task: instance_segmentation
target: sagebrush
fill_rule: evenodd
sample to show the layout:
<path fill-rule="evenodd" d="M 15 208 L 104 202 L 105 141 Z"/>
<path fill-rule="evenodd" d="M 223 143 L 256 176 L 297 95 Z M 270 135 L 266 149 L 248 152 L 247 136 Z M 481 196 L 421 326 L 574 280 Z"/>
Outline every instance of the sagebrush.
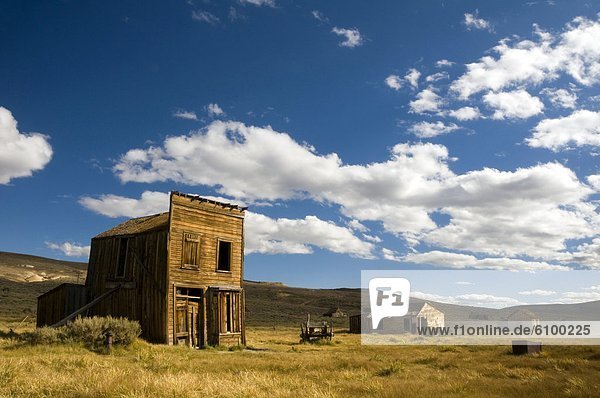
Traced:
<path fill-rule="evenodd" d="M 128 346 L 138 338 L 141 333 L 141 328 L 138 322 L 129 320 L 125 318 L 114 318 L 109 316 L 104 317 L 78 318 L 62 327 L 54 328 L 44 327 L 38 328 L 32 332 L 28 333 L 24 336 L 25 341 L 34 344 L 81 343 L 90 348 L 95 349 L 102 347 L 105 343 L 107 335 L 111 333 L 113 337 L 113 344 L 116 345 Z"/>

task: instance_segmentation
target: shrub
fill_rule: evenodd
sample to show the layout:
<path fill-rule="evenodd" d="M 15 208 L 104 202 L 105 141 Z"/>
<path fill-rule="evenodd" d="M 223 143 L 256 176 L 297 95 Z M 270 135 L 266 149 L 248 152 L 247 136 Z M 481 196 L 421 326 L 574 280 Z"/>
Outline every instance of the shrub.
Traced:
<path fill-rule="evenodd" d="M 47 327 L 39 328 L 26 336 L 26 341 L 32 344 L 81 343 L 90 348 L 97 349 L 104 345 L 108 333 L 112 333 L 114 345 L 118 345 L 127 346 L 134 342 L 141 333 L 141 329 L 139 323 L 135 321 L 131 321 L 125 318 L 113 318 L 109 316 L 106 317 L 78 318 L 62 327 L 56 328 L 49 328 Z"/>
<path fill-rule="evenodd" d="M 390 376 L 401 372 L 404 372 L 405 368 L 403 363 L 398 361 L 393 361 L 390 365 L 380 370 L 376 373 L 377 376 L 384 377 Z"/>
<path fill-rule="evenodd" d="M 24 335 L 24 340 L 32 344 L 37 345 L 43 345 L 56 344 L 61 342 L 61 338 L 59 329 L 47 327 L 36 328 L 33 332 Z"/>

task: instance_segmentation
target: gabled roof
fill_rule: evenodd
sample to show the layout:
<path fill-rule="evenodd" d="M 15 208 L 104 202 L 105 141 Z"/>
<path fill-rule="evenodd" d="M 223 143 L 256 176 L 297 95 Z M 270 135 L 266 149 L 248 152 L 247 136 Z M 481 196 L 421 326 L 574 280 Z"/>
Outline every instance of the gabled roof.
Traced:
<path fill-rule="evenodd" d="M 439 312 L 441 312 L 440 310 L 432 305 L 428 302 L 419 302 L 411 301 L 409 304 L 409 309 L 408 313 L 418 314 L 426 305 L 435 310 Z"/>
<path fill-rule="evenodd" d="M 130 219 L 94 237 L 95 238 L 101 238 L 114 236 L 129 235 L 137 234 L 167 227 L 169 222 L 169 212 L 147 216 Z M 188 198 L 192 200 L 196 200 L 202 203 L 207 203 L 219 206 L 233 210 L 245 211 L 248 208 L 237 204 L 227 203 L 212 199 L 205 198 L 198 195 L 181 193 L 173 190 L 172 195 Z"/>
<path fill-rule="evenodd" d="M 347 315 L 346 313 L 342 311 L 339 307 L 334 307 L 332 308 L 331 308 L 326 312 L 322 314 L 322 316 L 327 317 L 346 317 Z"/>
<path fill-rule="evenodd" d="M 424 302 L 416 302 L 411 300 L 409 303 L 409 307 L 408 311 L 409 313 L 414 312 L 420 312 L 425 305 L 426 304 L 428 303 Z"/>
<path fill-rule="evenodd" d="M 94 237 L 95 238 L 101 238 L 113 236 L 128 235 L 136 234 L 150 231 L 162 228 L 168 226 L 169 218 L 169 212 L 162 213 L 128 220 Z"/>

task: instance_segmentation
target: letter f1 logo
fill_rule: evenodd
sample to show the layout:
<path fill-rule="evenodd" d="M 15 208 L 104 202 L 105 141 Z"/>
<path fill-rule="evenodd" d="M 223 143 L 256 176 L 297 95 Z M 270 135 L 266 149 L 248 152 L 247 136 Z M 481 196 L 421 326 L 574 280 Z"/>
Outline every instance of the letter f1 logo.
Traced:
<path fill-rule="evenodd" d="M 375 330 L 379 325 L 381 319 L 388 317 L 400 317 L 408 314 L 410 289 L 410 282 L 404 278 L 374 278 L 369 281 L 369 291 L 371 311 L 372 327 Z"/>

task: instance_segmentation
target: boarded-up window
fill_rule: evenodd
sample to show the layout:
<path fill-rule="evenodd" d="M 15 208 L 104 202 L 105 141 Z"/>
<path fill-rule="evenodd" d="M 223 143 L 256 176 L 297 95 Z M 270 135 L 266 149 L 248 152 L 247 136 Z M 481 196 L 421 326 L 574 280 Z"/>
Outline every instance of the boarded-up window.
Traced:
<path fill-rule="evenodd" d="M 220 333 L 239 333 L 241 329 L 241 295 L 239 291 L 220 291 L 219 294 L 220 316 Z"/>
<path fill-rule="evenodd" d="M 126 268 L 128 249 L 128 238 L 120 238 L 118 246 L 118 253 L 117 266 L 115 272 L 116 277 L 124 277 L 126 272 Z"/>
<path fill-rule="evenodd" d="M 199 265 L 199 259 L 200 237 L 198 234 L 192 233 L 184 233 L 183 236 L 182 261 L 182 268 L 198 269 Z"/>
<path fill-rule="evenodd" d="M 218 245 L 218 253 L 217 270 L 222 271 L 231 271 L 231 249 L 232 245 L 231 242 L 223 241 L 219 240 Z"/>

